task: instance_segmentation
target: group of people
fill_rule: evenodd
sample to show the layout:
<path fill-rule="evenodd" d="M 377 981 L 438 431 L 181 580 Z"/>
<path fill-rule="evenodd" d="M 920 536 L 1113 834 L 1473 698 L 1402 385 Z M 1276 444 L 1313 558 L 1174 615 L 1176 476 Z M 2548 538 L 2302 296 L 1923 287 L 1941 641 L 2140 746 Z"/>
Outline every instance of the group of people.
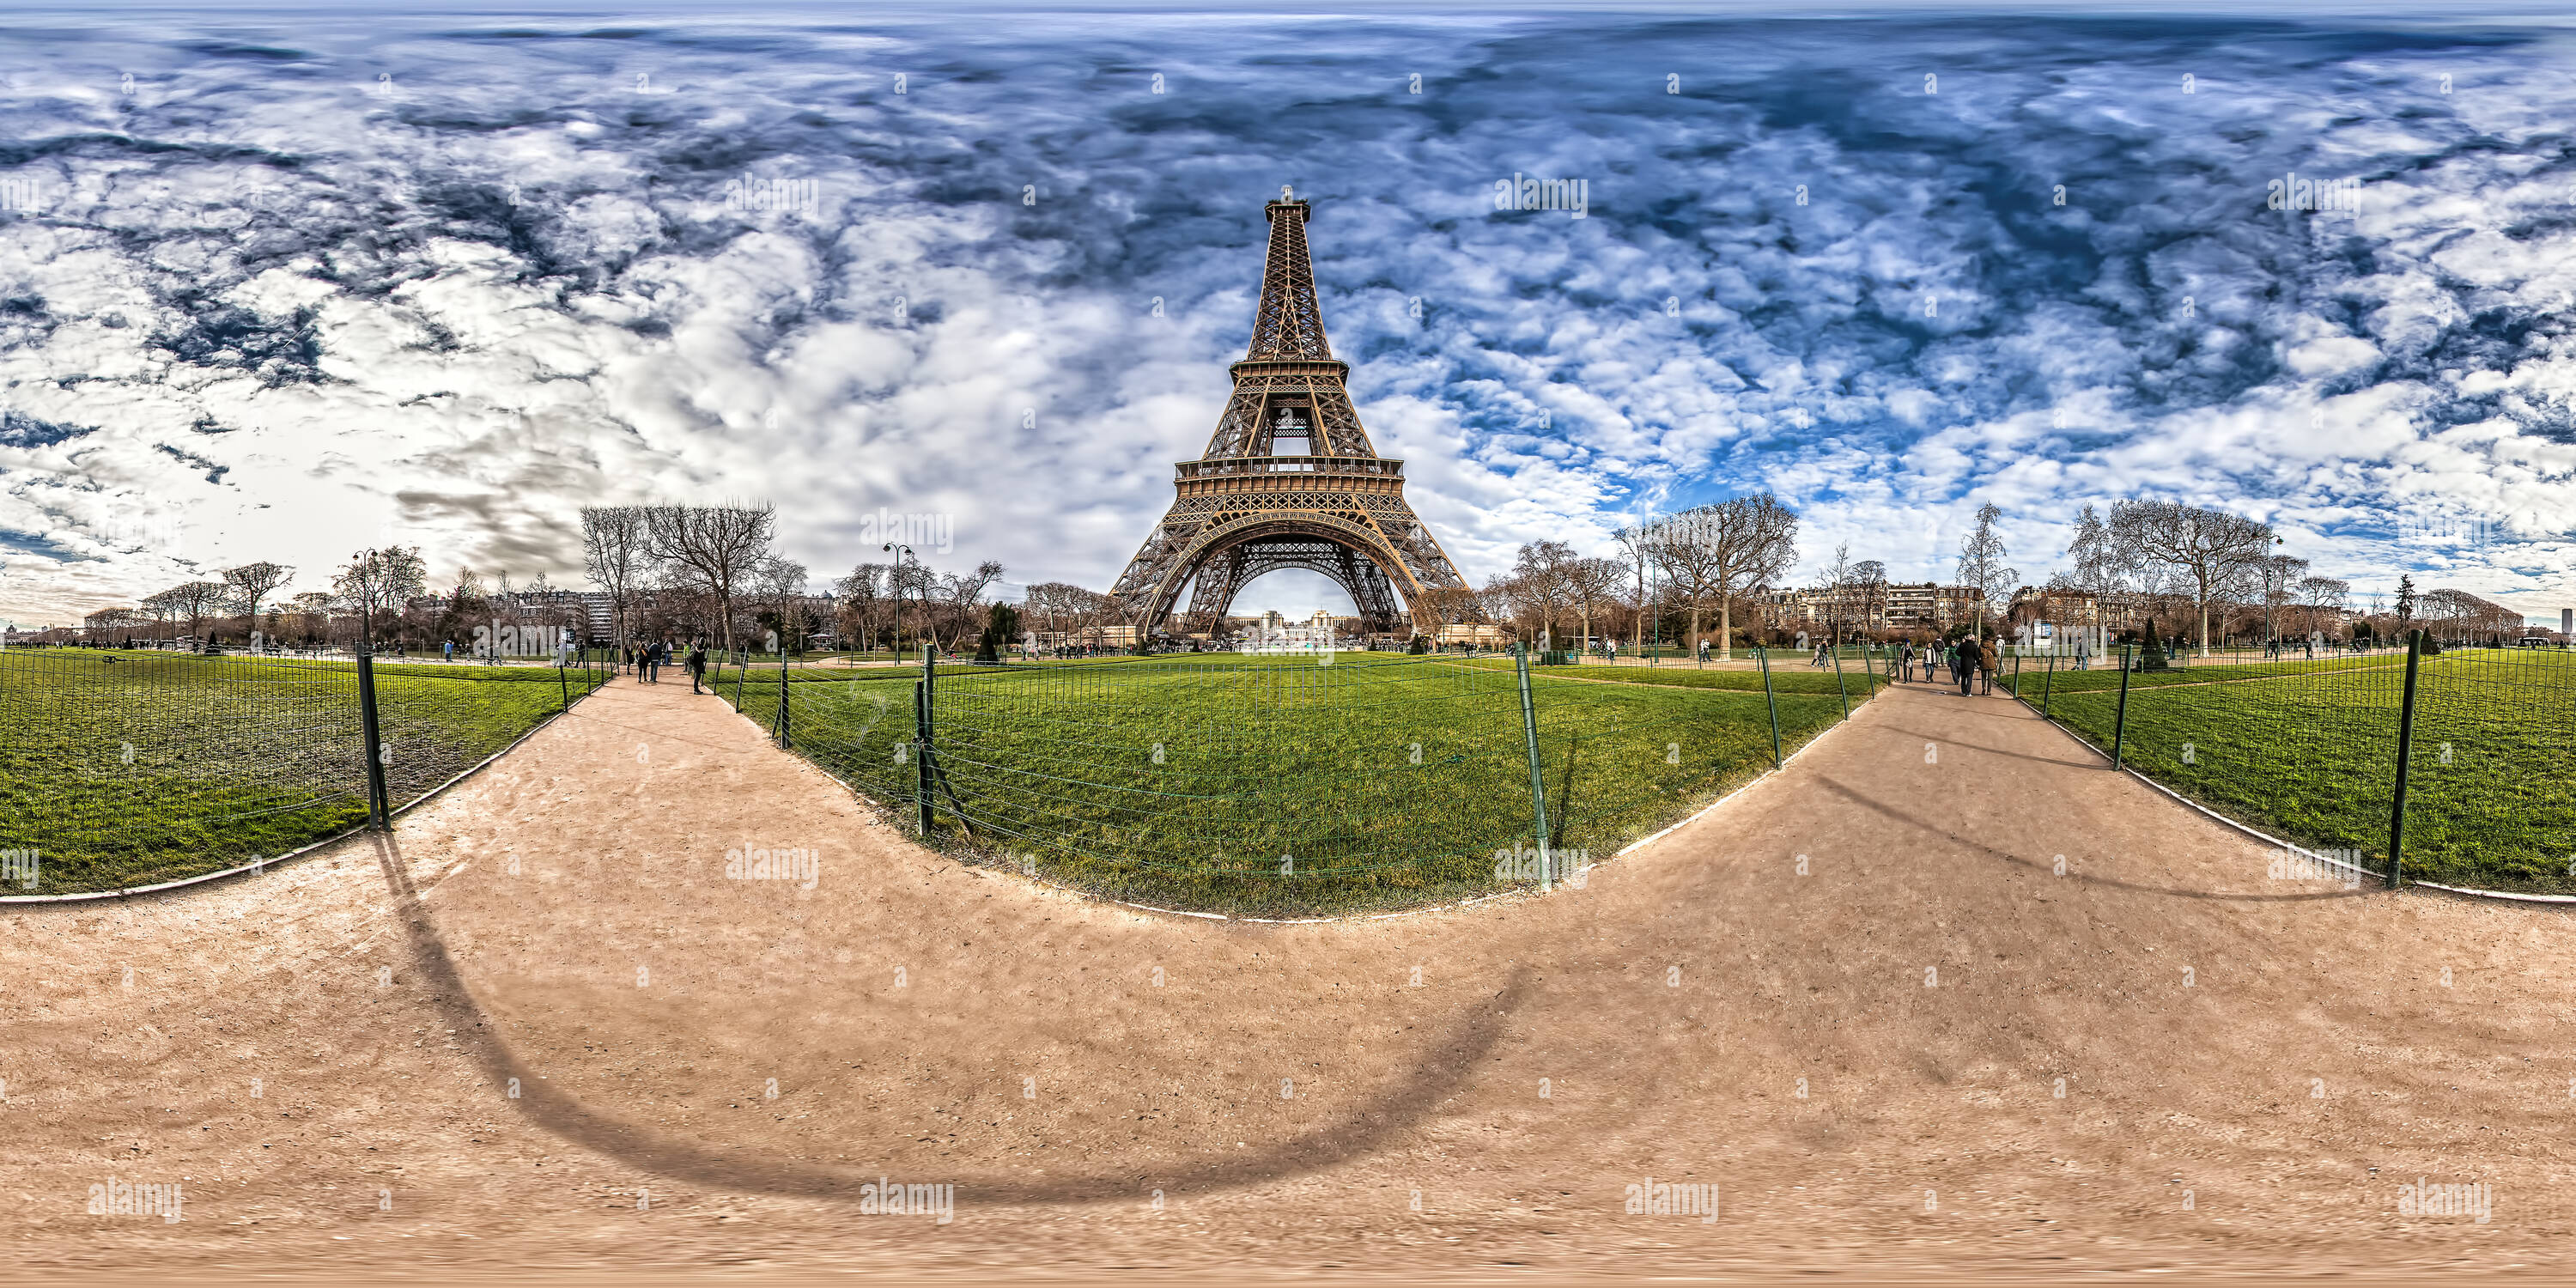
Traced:
<path fill-rule="evenodd" d="M 633 669 L 639 684 L 659 684 L 661 668 L 672 660 L 676 652 L 674 645 L 665 639 L 626 647 L 622 652 L 624 665 Z M 703 692 L 701 684 L 707 668 L 708 657 L 704 639 L 692 640 L 683 657 L 685 667 L 691 678 L 693 693 Z"/>
<path fill-rule="evenodd" d="M 1976 692 L 1991 694 L 1994 675 L 2001 661 L 1993 641 L 1964 637 L 1945 647 L 1927 643 L 1919 648 L 1909 640 L 1900 646 L 1895 675 L 1900 682 L 1915 682 L 1915 667 L 1921 667 L 1921 682 L 1937 683 L 1936 673 L 1945 666 L 1963 696 Z"/>

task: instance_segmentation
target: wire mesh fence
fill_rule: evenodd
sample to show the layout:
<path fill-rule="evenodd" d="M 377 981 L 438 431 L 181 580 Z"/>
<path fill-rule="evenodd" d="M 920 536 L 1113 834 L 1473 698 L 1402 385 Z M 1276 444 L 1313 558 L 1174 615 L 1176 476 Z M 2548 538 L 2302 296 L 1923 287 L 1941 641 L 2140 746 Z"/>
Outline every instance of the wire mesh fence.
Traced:
<path fill-rule="evenodd" d="M 216 872 L 283 855 L 367 823 L 370 814 L 365 688 L 374 692 L 387 809 L 400 809 L 476 765 L 601 683 L 608 673 L 603 656 L 577 655 L 561 667 L 370 663 L 366 685 L 358 661 L 116 650 L 22 648 L 0 651 L 0 851 L 10 866 L 0 896 L 16 897 L 133 889 Z"/>
<path fill-rule="evenodd" d="M 2143 669 L 2134 650 L 2104 669 L 2077 672 L 2060 659 L 2024 659 L 2008 682 L 2017 696 L 2128 767 L 2199 804 L 2318 855 L 2382 875 L 2401 854 L 2404 878 L 2533 892 L 2576 892 L 2576 652 L 2473 647 L 2424 654 L 2411 660 L 2407 649 L 2307 656 L 2303 650 L 2159 670 Z"/>
<path fill-rule="evenodd" d="M 2513 887 L 2576 893 L 2576 652 L 2472 647 L 2423 658 L 2411 746 L 2403 843 L 2407 873 L 2446 884 L 2503 883 Z"/>
<path fill-rule="evenodd" d="M 728 667 L 712 677 L 718 692 L 787 745 L 907 819 L 929 842 L 1113 897 L 1259 915 L 1327 912 L 1434 900 L 1565 878 L 1776 763 L 1775 748 L 1793 751 L 1886 683 L 1883 666 L 1855 657 L 1845 677 L 1737 672 L 1676 672 L 1667 684 L 1589 678 L 1505 660 L 1347 652 L 1313 657 L 1181 655 L 1060 663 L 855 672 L 758 665 Z"/>

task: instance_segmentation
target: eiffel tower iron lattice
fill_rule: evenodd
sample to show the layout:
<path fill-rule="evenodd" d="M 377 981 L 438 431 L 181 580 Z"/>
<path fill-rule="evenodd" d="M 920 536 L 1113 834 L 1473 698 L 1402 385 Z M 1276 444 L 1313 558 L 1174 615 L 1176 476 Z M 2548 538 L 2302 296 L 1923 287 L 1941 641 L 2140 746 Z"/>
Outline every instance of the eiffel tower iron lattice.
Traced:
<path fill-rule="evenodd" d="M 1465 584 L 1443 549 L 1403 498 L 1402 461 L 1378 457 L 1347 393 L 1348 365 L 1332 357 L 1321 318 L 1305 231 L 1311 204 L 1282 198 L 1264 206 L 1270 229 L 1261 295 L 1247 356 L 1229 368 L 1234 392 L 1201 459 L 1176 464 L 1176 500 L 1110 591 L 1141 638 L 1167 630 L 1187 591 L 1186 629 L 1215 634 L 1234 597 L 1253 579 L 1283 568 L 1325 574 L 1350 594 L 1367 634 L 1393 634 L 1406 621 L 1430 635 L 1441 616 L 1424 598 L 1437 591 L 1464 591 Z"/>

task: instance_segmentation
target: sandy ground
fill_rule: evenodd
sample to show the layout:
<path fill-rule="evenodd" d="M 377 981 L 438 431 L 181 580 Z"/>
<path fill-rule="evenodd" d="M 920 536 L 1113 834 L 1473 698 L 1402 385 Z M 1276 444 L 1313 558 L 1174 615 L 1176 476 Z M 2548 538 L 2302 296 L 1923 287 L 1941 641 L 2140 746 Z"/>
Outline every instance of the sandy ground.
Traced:
<path fill-rule="evenodd" d="M 446 1280 L 511 1270 L 1089 1278 L 1129 1281 L 1162 1273 L 1542 1280 L 1588 1275 L 1856 1272 L 2053 1276 L 2114 1269 L 2364 1275 L 2438 1269 L 2560 1271 L 2576 1248 L 2576 1063 L 2568 1039 L 2576 950 L 2564 912 L 2268 878 L 2264 848 L 2125 779 L 2011 701 L 1901 686 L 1716 812 L 1555 895 L 1397 919 L 1291 928 L 1151 915 L 1083 901 L 934 857 L 711 698 L 621 681 L 395 829 L 252 878 L 149 899 L 0 913 L 0 1192 L 17 1198 L 0 1247 L 22 1279 L 135 1268 Z M 87 1214 L 91 1184 L 181 1181 L 184 1219 Z M 2491 1185 L 2492 1218 L 2400 1215 L 2400 1184 L 2418 1179 Z M 1626 1187 L 1648 1179 L 1720 1186 L 1717 1219 L 1625 1213 Z M 953 1184 L 954 1220 L 863 1212 L 863 1184 Z M 818 850 L 816 882 L 728 880 L 727 850 Z"/>

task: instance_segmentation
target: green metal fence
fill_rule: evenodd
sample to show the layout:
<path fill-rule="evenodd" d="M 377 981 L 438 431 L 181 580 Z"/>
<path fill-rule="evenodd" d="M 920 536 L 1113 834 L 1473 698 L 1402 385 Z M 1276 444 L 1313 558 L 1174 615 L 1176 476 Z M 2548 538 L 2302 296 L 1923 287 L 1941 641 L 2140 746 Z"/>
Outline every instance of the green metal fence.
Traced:
<path fill-rule="evenodd" d="M 23 879 L 0 880 L 0 896 L 23 897 L 130 889 L 192 878 L 273 858 L 387 817 L 470 769 L 607 679 L 605 654 L 575 655 L 562 666 L 481 666 L 71 648 L 0 650 L 0 853 L 31 869 Z"/>
<path fill-rule="evenodd" d="M 2063 659 L 2024 658 L 2007 683 L 2020 698 L 2129 768 L 2206 807 L 2292 844 L 2398 879 L 2535 892 L 2576 893 L 2576 652 L 2506 648 L 2411 649 L 2309 657 L 2301 653 L 2154 671 L 2141 668 L 2134 648 L 2111 668 L 2071 672 Z"/>
<path fill-rule="evenodd" d="M 1270 915 L 1415 903 L 1565 879 L 1776 763 L 1885 684 L 1882 663 L 1857 656 L 1839 683 L 1831 672 L 1785 678 L 1780 685 L 1628 682 L 1528 666 L 1527 661 L 1344 652 L 1324 657 L 1159 656 L 1098 665 L 914 666 L 909 673 L 832 674 L 811 668 L 731 666 L 716 677 L 718 691 L 781 742 L 895 812 L 932 844 L 1135 902 Z M 1710 672 L 1669 679 L 1724 680 L 1742 673 Z"/>

